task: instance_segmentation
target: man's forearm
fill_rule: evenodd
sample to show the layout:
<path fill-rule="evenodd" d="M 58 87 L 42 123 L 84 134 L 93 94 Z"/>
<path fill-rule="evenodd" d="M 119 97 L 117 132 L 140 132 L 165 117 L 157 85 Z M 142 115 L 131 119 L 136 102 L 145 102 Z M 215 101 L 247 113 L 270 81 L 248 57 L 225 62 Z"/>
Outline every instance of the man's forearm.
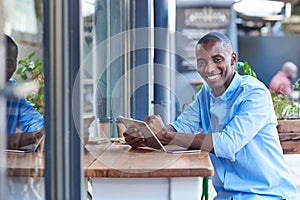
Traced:
<path fill-rule="evenodd" d="M 201 149 L 201 150 L 209 152 L 214 153 L 213 141 L 212 140 L 212 135 L 211 133 L 207 134 L 199 133 L 200 134 L 195 134 L 195 137 L 191 145 L 191 148 L 194 149 Z"/>
<path fill-rule="evenodd" d="M 214 153 L 213 143 L 212 139 L 212 135 L 211 133 L 207 134 L 200 133 L 198 134 L 194 134 L 178 133 L 174 127 L 170 125 L 167 125 L 164 127 L 165 131 L 171 132 L 170 133 L 175 135 L 170 144 L 174 144 L 182 146 L 187 148 L 194 149 L 199 149 L 213 153 Z"/>
<path fill-rule="evenodd" d="M 170 144 L 174 144 L 185 147 L 191 149 L 199 149 L 210 152 L 214 153 L 212 138 L 212 134 L 202 134 L 204 133 L 195 134 L 177 133 L 179 132 L 170 131 L 169 133 L 174 135 L 173 139 L 171 140 Z M 172 128 L 169 129 L 172 130 Z"/>

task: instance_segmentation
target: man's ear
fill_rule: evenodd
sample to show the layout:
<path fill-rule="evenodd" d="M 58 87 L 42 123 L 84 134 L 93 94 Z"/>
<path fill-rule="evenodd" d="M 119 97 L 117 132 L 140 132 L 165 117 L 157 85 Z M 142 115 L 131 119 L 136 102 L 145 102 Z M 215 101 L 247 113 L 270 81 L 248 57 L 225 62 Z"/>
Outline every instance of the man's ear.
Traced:
<path fill-rule="evenodd" d="M 237 56 L 235 52 L 234 51 L 231 55 L 231 66 L 233 66 L 235 64 L 237 60 Z"/>

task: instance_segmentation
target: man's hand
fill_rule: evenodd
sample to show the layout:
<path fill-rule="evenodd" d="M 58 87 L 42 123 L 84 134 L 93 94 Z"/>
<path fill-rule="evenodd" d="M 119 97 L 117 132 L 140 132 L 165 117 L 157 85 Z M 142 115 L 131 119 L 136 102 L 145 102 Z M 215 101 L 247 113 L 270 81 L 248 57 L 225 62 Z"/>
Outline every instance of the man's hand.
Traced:
<path fill-rule="evenodd" d="M 136 148 L 140 146 L 145 140 L 144 136 L 138 129 L 133 127 L 130 127 L 123 131 L 123 135 L 125 140 L 131 147 Z M 123 121 L 118 117 L 118 121 L 121 122 Z"/>
<path fill-rule="evenodd" d="M 164 126 L 164 124 L 160 116 L 158 115 L 150 115 L 146 117 L 145 121 L 149 126 L 153 132 L 153 133 L 157 135 L 161 130 L 162 132 L 162 130 Z"/>
<path fill-rule="evenodd" d="M 174 138 L 175 138 L 177 133 L 168 129 L 168 126 L 165 126 L 160 132 L 156 134 L 157 138 L 161 141 L 161 143 L 165 145 L 169 144 L 173 144 L 172 142 L 173 142 Z M 176 144 L 175 142 L 174 145 L 175 144 Z"/>
<path fill-rule="evenodd" d="M 174 138 L 176 134 L 176 130 L 173 127 L 169 126 L 164 126 L 164 124 L 160 116 L 158 115 L 150 115 L 152 116 L 147 116 L 145 120 L 146 122 L 157 137 L 161 142 L 161 143 L 165 145 L 170 143 Z"/>
<path fill-rule="evenodd" d="M 123 134 L 124 137 L 126 142 L 131 146 L 134 148 L 136 148 L 140 146 L 144 141 L 145 143 L 145 139 L 143 134 L 136 128 L 128 128 Z"/>

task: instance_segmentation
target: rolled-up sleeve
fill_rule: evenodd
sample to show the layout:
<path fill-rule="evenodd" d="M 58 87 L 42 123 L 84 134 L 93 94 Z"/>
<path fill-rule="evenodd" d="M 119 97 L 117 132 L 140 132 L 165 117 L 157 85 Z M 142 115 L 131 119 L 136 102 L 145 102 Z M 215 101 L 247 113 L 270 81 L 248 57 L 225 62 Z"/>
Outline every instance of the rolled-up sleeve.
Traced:
<path fill-rule="evenodd" d="M 44 126 L 44 122 L 43 118 L 31 105 L 28 101 L 23 98 L 20 100 L 19 111 L 19 121 L 18 125 L 21 130 L 27 132 L 31 132 L 40 130 Z"/>

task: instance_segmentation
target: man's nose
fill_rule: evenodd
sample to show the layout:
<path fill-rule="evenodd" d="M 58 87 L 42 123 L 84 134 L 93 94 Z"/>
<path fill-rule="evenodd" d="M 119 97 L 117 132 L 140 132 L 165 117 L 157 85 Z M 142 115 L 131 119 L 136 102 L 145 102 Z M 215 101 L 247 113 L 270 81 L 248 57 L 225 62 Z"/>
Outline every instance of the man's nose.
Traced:
<path fill-rule="evenodd" d="M 210 73 L 214 71 L 216 68 L 216 64 L 212 61 L 214 60 L 210 60 L 207 62 L 207 66 L 205 67 L 205 71 L 206 73 Z"/>

